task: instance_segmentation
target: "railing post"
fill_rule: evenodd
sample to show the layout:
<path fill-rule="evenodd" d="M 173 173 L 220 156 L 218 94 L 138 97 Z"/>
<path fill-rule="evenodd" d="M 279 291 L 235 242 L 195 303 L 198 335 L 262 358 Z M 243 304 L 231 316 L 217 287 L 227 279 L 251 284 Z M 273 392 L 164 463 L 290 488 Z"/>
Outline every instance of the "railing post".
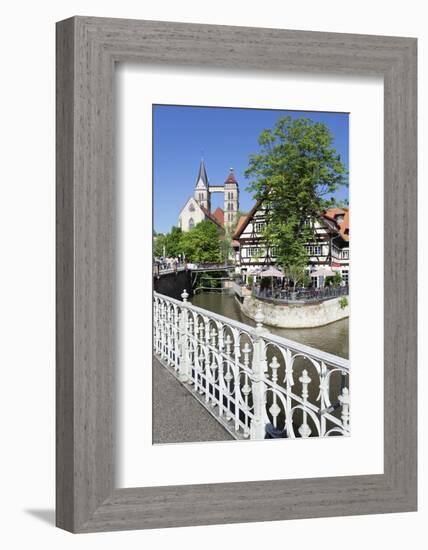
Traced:
<path fill-rule="evenodd" d="M 349 409 L 350 399 L 349 392 L 348 388 L 344 387 L 341 395 L 337 398 L 341 404 L 342 408 L 341 421 L 342 419 L 343 428 L 345 432 L 349 432 Z"/>
<path fill-rule="evenodd" d="M 267 365 L 265 349 L 265 345 L 262 337 L 267 331 L 262 324 L 264 317 L 260 305 L 255 317 L 256 325 L 256 337 L 253 344 L 252 379 L 253 412 L 254 416 L 251 424 L 250 433 L 250 439 L 260 440 L 265 438 L 265 402 L 266 398 L 265 375 L 267 369 Z"/>
<path fill-rule="evenodd" d="M 188 337 L 188 311 L 187 306 L 188 302 L 187 300 L 189 295 L 184 289 L 181 295 L 183 302 L 181 307 L 180 330 L 180 348 L 181 352 L 180 356 L 179 377 L 180 381 L 184 383 L 189 381 L 191 369 L 190 362 L 189 348 Z"/>
<path fill-rule="evenodd" d="M 311 430 L 307 422 L 307 404 L 309 392 L 308 391 L 308 385 L 310 384 L 311 380 L 306 369 L 302 370 L 302 376 L 298 378 L 302 385 L 303 412 L 303 420 L 302 424 L 298 430 L 302 438 L 306 438 L 310 436 Z"/>

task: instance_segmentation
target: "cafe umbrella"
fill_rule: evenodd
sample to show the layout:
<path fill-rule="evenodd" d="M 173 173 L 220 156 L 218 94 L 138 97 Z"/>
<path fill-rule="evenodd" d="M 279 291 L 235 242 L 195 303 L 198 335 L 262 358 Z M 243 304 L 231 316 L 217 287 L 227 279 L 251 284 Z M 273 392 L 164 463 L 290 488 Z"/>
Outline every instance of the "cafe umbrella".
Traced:
<path fill-rule="evenodd" d="M 318 277 L 316 278 L 322 277 L 322 282 L 324 286 L 324 281 L 326 277 L 332 277 L 334 276 L 336 272 L 334 272 L 331 268 L 322 266 L 310 273 L 310 277 Z"/>
<path fill-rule="evenodd" d="M 271 282 L 272 298 L 273 296 L 273 279 L 276 278 L 282 278 L 284 277 L 284 273 L 276 268 L 274 267 L 269 267 L 267 270 L 263 271 L 258 275 L 261 277 L 271 277 Z"/>

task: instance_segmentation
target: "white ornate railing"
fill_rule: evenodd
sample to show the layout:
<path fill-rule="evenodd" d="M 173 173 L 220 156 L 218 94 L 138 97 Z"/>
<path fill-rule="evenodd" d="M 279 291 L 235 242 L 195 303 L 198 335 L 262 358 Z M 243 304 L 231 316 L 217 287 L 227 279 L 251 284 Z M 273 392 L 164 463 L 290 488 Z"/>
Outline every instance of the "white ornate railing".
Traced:
<path fill-rule="evenodd" d="M 349 435 L 349 361 L 342 358 L 269 333 L 262 325 L 263 315 L 258 311 L 255 328 L 192 305 L 187 299 L 188 295 L 185 290 L 182 295 L 183 302 L 154 292 L 154 352 L 161 361 L 176 372 L 182 382 L 190 385 L 218 419 L 238 436 L 262 440 L 267 432 L 276 436 L 293 438 L 314 436 Z"/>

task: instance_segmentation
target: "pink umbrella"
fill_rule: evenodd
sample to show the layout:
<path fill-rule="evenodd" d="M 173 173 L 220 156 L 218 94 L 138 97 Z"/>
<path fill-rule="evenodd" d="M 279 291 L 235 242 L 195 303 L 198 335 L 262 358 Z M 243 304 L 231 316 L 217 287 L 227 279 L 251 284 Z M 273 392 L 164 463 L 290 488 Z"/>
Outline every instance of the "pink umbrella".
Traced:
<path fill-rule="evenodd" d="M 333 271 L 328 267 L 321 267 L 310 273 L 311 278 L 312 277 L 321 277 L 319 276 L 326 277 L 331 277 L 335 275 L 335 272 Z"/>
<path fill-rule="evenodd" d="M 276 277 L 284 277 L 284 273 L 277 269 L 273 267 L 271 267 L 266 270 L 261 272 L 260 275 L 262 277 L 271 277 L 271 283 L 272 297 L 273 295 L 273 278 Z"/>
<path fill-rule="evenodd" d="M 262 277 L 284 277 L 284 273 L 277 269 L 272 267 L 271 267 L 266 270 L 261 272 L 259 275 Z"/>

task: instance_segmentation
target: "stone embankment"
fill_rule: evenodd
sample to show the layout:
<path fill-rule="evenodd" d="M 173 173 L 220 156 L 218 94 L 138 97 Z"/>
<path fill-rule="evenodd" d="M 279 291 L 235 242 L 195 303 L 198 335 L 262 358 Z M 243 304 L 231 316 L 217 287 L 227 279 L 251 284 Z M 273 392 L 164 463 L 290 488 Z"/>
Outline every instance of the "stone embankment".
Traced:
<path fill-rule="evenodd" d="M 248 317 L 254 320 L 258 309 L 260 308 L 264 316 L 263 324 L 281 328 L 312 328 L 326 325 L 345 318 L 349 316 L 349 296 L 344 296 L 315 303 L 276 303 L 249 296 L 245 296 L 242 301 L 239 301 L 242 312 Z"/>

